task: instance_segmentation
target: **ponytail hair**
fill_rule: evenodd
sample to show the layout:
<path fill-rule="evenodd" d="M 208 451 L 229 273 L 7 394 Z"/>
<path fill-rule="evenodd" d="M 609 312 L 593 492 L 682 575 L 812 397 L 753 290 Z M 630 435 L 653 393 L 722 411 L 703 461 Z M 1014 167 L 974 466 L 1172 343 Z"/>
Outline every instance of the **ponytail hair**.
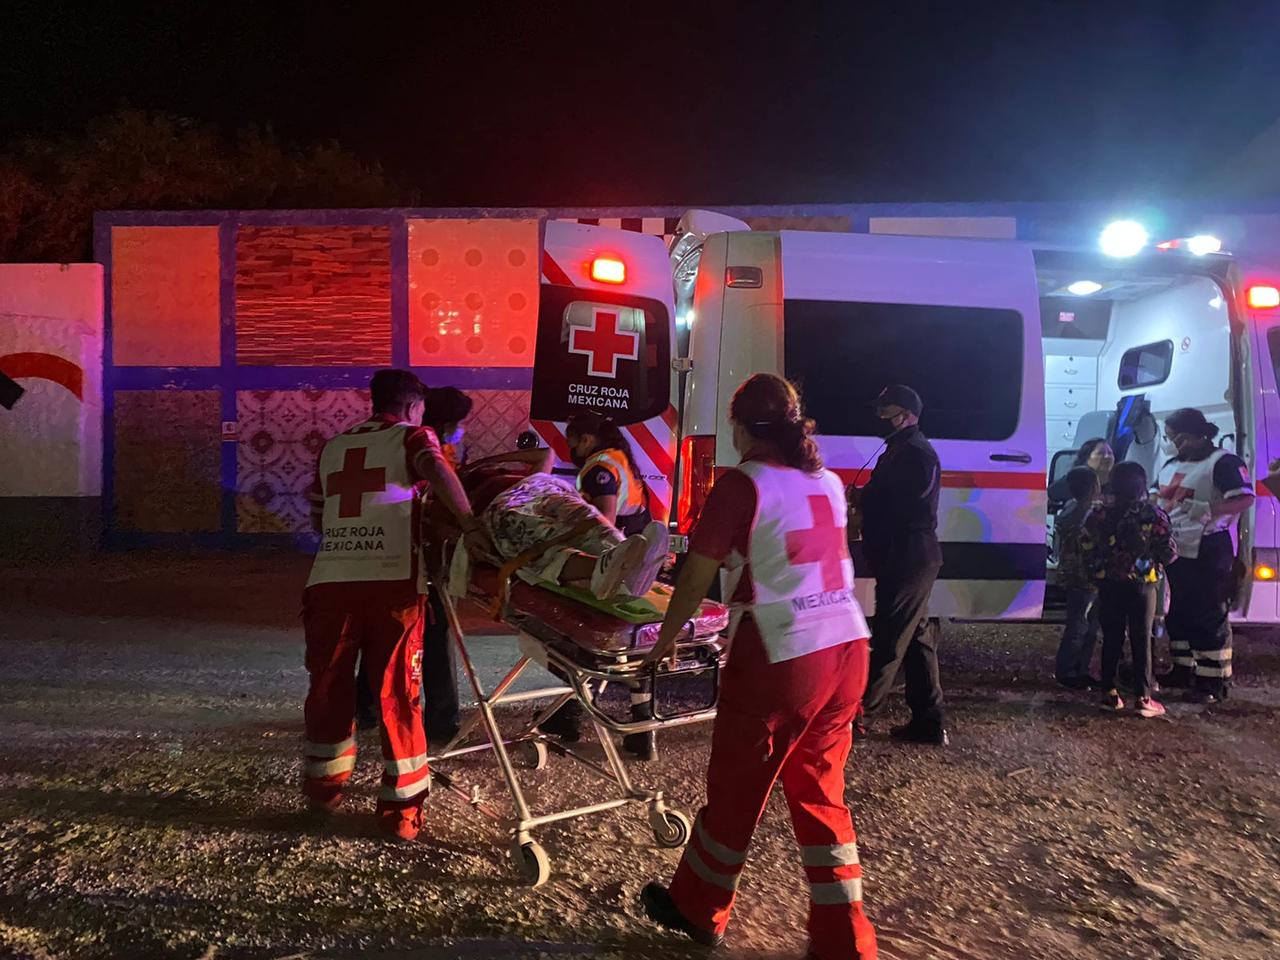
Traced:
<path fill-rule="evenodd" d="M 730 405 L 730 419 L 744 428 L 750 436 L 774 445 L 785 465 L 812 474 L 823 470 L 823 461 L 813 436 L 817 423 L 803 415 L 800 397 L 795 387 L 785 379 L 771 374 L 755 374 L 736 390 Z"/>
<path fill-rule="evenodd" d="M 646 509 L 650 509 L 650 491 L 643 478 L 640 468 L 635 459 L 630 442 L 613 419 L 593 410 L 584 410 L 573 414 L 566 423 L 566 436 L 595 436 L 599 443 L 598 449 L 613 449 L 621 451 L 625 457 L 634 478 L 641 488 Z"/>
<path fill-rule="evenodd" d="M 1215 439 L 1219 432 L 1219 428 L 1208 420 L 1201 410 L 1194 408 L 1182 408 L 1169 415 L 1166 419 L 1166 426 L 1179 433 L 1184 433 L 1211 441 Z"/>

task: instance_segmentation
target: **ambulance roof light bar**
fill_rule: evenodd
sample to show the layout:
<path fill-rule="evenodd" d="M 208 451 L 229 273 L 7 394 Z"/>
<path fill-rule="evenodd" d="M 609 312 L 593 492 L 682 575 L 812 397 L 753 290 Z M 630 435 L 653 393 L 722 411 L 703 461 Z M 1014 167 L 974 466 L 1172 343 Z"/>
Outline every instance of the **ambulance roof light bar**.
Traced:
<path fill-rule="evenodd" d="M 1099 245 L 1103 253 L 1111 257 L 1124 258 L 1134 256 L 1148 244 L 1149 236 L 1145 228 L 1134 220 L 1120 220 L 1107 225 L 1100 236 Z"/>
<path fill-rule="evenodd" d="M 1222 252 L 1222 241 L 1218 238 L 1211 235 L 1202 234 L 1184 238 L 1176 238 L 1164 241 L 1156 245 L 1157 250 L 1171 250 L 1184 249 L 1196 256 L 1202 256 Z"/>
<path fill-rule="evenodd" d="M 626 270 L 624 262 L 616 256 L 602 255 L 594 258 L 590 266 L 590 275 L 592 280 L 602 283 L 615 284 L 624 284 L 626 279 Z"/>

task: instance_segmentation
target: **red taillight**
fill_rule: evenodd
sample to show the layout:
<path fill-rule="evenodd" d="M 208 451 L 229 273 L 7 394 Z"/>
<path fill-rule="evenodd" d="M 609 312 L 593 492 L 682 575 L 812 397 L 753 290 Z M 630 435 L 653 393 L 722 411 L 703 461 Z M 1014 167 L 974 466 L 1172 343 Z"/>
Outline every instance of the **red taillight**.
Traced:
<path fill-rule="evenodd" d="M 678 532 L 685 535 L 689 533 L 698 517 L 714 482 L 715 458 L 715 436 L 690 436 L 682 440 L 680 462 L 680 484 L 678 500 Z"/>
<path fill-rule="evenodd" d="M 626 271 L 624 262 L 616 257 L 600 256 L 592 260 L 591 267 L 591 277 L 594 281 L 612 284 L 624 284 L 626 277 Z"/>
<path fill-rule="evenodd" d="M 1247 294 L 1247 302 L 1249 307 L 1255 309 L 1270 309 L 1280 306 L 1280 291 L 1277 287 L 1265 285 L 1257 285 L 1248 287 Z"/>

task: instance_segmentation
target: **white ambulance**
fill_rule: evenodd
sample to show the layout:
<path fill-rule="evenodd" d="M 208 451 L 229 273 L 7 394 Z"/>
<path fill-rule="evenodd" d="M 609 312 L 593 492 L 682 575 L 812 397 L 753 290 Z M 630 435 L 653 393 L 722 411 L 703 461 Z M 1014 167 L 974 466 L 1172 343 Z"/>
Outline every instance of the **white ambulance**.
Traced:
<path fill-rule="evenodd" d="M 1275 359 L 1280 357 L 1280 293 L 1200 238 L 1122 254 L 1041 249 L 1020 242 L 843 233 L 757 232 L 724 215 L 692 210 L 681 222 L 665 276 L 658 275 L 660 240 L 574 224 L 547 223 L 545 250 L 561 272 L 544 280 L 533 404 L 544 437 L 577 405 L 624 390 L 628 407 L 620 412 L 654 440 L 643 463 L 662 499 L 671 497 L 661 424 L 674 422 L 666 400 L 681 413 L 673 522 L 687 533 L 718 473 L 737 462 L 725 413 L 733 390 L 753 372 L 776 372 L 799 384 L 828 464 L 850 483 L 864 484 L 882 446 L 872 403 L 884 385 L 910 383 L 925 401 L 922 429 L 935 445 L 944 468 L 939 527 L 945 561 L 930 605 L 933 615 L 961 619 L 1039 619 L 1043 614 L 1050 561 L 1048 483 L 1064 474 L 1083 440 L 1104 436 L 1123 459 L 1140 461 L 1153 478 L 1161 463 L 1163 416 L 1182 406 L 1198 407 L 1221 428 L 1221 443 L 1241 455 L 1259 477 L 1280 450 L 1268 447 L 1268 422 L 1280 440 Z M 1260 485 L 1257 507 L 1241 520 L 1242 555 L 1252 559 L 1253 584 L 1244 594 L 1239 614 L 1252 623 L 1278 621 L 1276 503 Z M 571 342 L 617 351 L 618 363 L 572 352 Z M 546 382 L 544 370 L 565 368 L 567 356 L 579 385 Z M 636 332 L 635 346 L 600 332 Z M 859 580 L 860 600 L 872 603 L 871 583 Z"/>

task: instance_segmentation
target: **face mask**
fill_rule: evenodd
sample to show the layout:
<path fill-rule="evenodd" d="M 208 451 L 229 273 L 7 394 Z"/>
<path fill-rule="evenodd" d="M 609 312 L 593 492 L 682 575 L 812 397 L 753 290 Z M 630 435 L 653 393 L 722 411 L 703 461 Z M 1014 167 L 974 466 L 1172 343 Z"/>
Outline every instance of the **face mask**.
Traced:
<path fill-rule="evenodd" d="M 879 421 L 879 435 L 885 438 L 891 437 L 901 429 L 900 425 L 895 424 L 896 417 L 894 418 L 881 418 Z"/>
<path fill-rule="evenodd" d="M 1167 438 L 1162 441 L 1161 449 L 1165 456 L 1171 458 L 1179 456 L 1179 449 L 1173 440 Z"/>

